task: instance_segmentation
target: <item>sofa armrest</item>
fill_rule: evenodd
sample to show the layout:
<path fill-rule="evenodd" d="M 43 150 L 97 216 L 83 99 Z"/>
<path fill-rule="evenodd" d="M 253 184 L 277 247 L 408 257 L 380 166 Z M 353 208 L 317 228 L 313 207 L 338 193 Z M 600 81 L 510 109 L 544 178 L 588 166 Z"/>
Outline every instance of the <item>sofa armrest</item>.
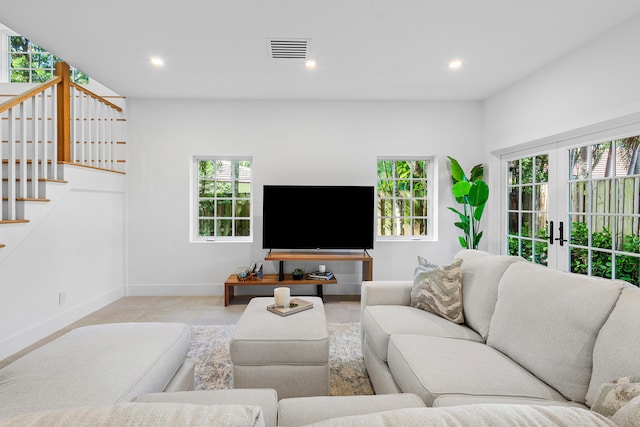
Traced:
<path fill-rule="evenodd" d="M 413 281 L 363 281 L 361 289 L 361 321 L 365 306 L 373 305 L 400 305 L 409 306 L 411 297 L 411 290 L 413 285 Z"/>
<path fill-rule="evenodd" d="M 374 305 L 404 305 L 408 306 L 410 303 L 411 290 L 413 285 L 413 281 L 366 281 L 362 283 L 361 296 L 361 306 Z"/>

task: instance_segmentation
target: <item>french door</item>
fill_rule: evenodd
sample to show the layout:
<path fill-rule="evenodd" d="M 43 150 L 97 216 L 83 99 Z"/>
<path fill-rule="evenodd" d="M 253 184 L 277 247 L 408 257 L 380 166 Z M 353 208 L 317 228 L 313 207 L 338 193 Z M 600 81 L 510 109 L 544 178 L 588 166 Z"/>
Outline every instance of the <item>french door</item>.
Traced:
<path fill-rule="evenodd" d="M 640 286 L 640 136 L 631 137 L 567 147 L 553 146 L 544 150 L 518 153 L 502 157 L 502 179 L 504 191 L 502 226 L 503 232 L 502 253 L 521 256 L 527 260 L 561 270 L 602 277 L 622 279 Z"/>

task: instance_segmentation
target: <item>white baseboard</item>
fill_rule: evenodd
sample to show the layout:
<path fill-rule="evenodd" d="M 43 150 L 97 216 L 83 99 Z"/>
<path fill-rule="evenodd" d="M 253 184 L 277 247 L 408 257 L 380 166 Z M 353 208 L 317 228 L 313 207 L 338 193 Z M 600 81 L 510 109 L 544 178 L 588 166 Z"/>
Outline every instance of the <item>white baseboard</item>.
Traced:
<path fill-rule="evenodd" d="M 0 360 L 10 356 L 46 337 L 64 328 L 74 322 L 92 313 L 117 300 L 124 296 L 124 288 L 118 288 L 107 292 L 50 318 L 17 333 L 0 343 Z"/>
<path fill-rule="evenodd" d="M 200 283 L 194 284 L 129 284 L 127 288 L 127 296 L 220 296 L 224 295 L 224 284 Z"/>
<path fill-rule="evenodd" d="M 202 283 L 194 284 L 130 284 L 127 289 L 127 296 L 224 296 L 224 284 Z M 324 285 L 323 291 L 325 295 L 360 295 L 360 284 L 339 284 L 335 285 Z M 273 295 L 273 286 L 266 285 L 257 287 L 235 287 L 234 291 L 236 295 Z M 291 288 L 292 295 L 301 294 L 315 294 L 315 285 L 297 285 Z"/>

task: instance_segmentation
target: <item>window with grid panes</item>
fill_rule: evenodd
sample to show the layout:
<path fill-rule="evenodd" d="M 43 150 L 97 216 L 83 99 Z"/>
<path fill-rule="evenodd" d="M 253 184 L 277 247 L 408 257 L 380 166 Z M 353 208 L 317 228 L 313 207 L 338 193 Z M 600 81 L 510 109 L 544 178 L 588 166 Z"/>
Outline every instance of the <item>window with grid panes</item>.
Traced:
<path fill-rule="evenodd" d="M 205 241 L 250 241 L 252 237 L 252 209 L 251 158 L 232 159 L 226 158 L 195 158 L 195 209 L 193 233 L 194 240 Z"/>
<path fill-rule="evenodd" d="M 25 38 L 21 36 L 9 36 L 9 82 L 14 83 L 42 83 L 47 81 L 54 77 L 55 73 L 55 63 L 62 61 L 49 52 Z M 81 84 L 87 84 L 89 80 L 88 76 L 80 71 L 71 67 L 71 80 L 76 83 Z"/>
<path fill-rule="evenodd" d="M 410 159 L 378 159 L 377 166 L 377 235 L 380 240 L 424 240 L 433 238 L 432 227 L 430 216 L 431 209 L 430 182 L 431 170 L 433 163 L 432 158 Z"/>

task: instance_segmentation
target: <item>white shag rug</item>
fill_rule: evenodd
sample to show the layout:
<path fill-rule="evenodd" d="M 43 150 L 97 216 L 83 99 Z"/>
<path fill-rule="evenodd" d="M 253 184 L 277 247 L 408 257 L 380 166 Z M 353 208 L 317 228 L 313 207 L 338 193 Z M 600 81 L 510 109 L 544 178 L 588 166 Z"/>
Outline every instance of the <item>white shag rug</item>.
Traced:
<path fill-rule="evenodd" d="M 374 394 L 373 389 L 365 368 L 361 350 L 360 337 L 360 323 L 329 323 L 328 327 L 330 342 L 330 395 L 369 395 Z M 195 390 L 221 389 L 232 388 L 233 380 L 233 371 L 229 353 L 229 341 L 234 329 L 235 325 L 205 325 L 191 327 L 192 337 L 192 343 L 189 356 L 195 359 L 196 363 L 195 372 Z"/>

